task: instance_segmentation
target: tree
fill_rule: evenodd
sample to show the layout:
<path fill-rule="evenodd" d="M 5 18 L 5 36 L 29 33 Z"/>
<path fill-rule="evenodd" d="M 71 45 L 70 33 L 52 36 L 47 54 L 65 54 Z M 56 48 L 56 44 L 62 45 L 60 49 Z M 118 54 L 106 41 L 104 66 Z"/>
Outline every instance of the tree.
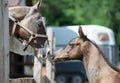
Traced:
<path fill-rule="evenodd" d="M 112 0 L 112 3 L 109 8 L 110 24 L 108 25 L 112 28 L 115 33 L 116 41 L 118 46 L 119 45 L 120 47 L 120 5 L 119 7 L 120 3 L 120 0 Z"/>
<path fill-rule="evenodd" d="M 120 45 L 120 14 L 120 0 L 43 0 L 43 1 L 42 5 L 40 9 L 40 13 L 45 17 L 46 17 L 47 23 L 47 25 L 57 26 L 74 25 L 96 24 L 106 26 L 112 28 L 113 30 L 116 34 L 117 44 Z M 38 0 L 35 0 L 34 3 L 37 1 Z"/>

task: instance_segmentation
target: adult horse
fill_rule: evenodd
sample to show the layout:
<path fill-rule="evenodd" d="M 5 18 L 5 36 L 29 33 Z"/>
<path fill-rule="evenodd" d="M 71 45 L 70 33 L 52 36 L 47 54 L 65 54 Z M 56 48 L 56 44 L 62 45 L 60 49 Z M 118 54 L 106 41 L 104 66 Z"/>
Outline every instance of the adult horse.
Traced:
<path fill-rule="evenodd" d="M 120 83 L 120 70 L 115 67 L 112 65 L 110 63 L 105 57 L 105 56 L 96 44 L 89 40 L 84 34 L 81 27 L 79 27 L 78 34 L 79 32 L 79 36 L 71 40 L 66 46 L 55 53 L 55 61 L 67 60 L 72 59 L 77 59 L 82 60 L 84 65 L 85 69 L 88 79 L 89 83 Z"/>
<path fill-rule="evenodd" d="M 19 6 L 13 7 L 9 7 L 9 28 L 10 36 L 14 36 L 15 37 L 22 42 L 25 47 L 24 50 L 25 51 L 30 44 L 33 48 L 37 49 L 45 47 L 46 43 L 48 39 L 46 33 L 44 24 L 43 19 L 38 10 L 39 7 L 41 6 L 42 0 L 39 0 L 35 5 L 30 7 L 26 6 Z"/>

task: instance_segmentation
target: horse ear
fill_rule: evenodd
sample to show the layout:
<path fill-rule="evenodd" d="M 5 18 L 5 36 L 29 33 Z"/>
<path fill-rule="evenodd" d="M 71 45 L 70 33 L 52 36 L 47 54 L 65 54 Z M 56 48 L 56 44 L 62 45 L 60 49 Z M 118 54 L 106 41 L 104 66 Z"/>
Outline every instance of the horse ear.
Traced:
<path fill-rule="evenodd" d="M 81 26 L 80 25 L 78 31 L 80 38 L 86 36 L 84 34 Z"/>
<path fill-rule="evenodd" d="M 34 8 L 38 9 L 41 5 L 42 4 L 42 0 L 39 0 L 34 6 Z"/>

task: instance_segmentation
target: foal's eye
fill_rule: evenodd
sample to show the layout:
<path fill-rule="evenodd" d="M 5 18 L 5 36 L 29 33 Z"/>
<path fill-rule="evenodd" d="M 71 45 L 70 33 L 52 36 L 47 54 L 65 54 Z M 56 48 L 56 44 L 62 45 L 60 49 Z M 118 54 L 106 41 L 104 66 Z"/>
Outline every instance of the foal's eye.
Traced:
<path fill-rule="evenodd" d="M 69 45 L 73 47 L 74 46 L 80 45 L 80 43 L 69 43 Z"/>
<path fill-rule="evenodd" d="M 71 43 L 68 44 L 73 47 L 75 44 Z"/>

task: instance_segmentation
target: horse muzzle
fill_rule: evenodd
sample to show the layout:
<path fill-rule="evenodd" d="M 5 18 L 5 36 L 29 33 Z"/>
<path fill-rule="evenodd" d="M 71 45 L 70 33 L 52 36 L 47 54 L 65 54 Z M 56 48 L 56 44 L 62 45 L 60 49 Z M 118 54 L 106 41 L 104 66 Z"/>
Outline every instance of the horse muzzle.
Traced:
<path fill-rule="evenodd" d="M 50 48 L 48 47 L 44 48 L 39 48 L 38 51 L 38 57 L 42 58 L 43 59 L 47 59 L 49 55 L 50 57 L 52 55 L 51 52 Z"/>

